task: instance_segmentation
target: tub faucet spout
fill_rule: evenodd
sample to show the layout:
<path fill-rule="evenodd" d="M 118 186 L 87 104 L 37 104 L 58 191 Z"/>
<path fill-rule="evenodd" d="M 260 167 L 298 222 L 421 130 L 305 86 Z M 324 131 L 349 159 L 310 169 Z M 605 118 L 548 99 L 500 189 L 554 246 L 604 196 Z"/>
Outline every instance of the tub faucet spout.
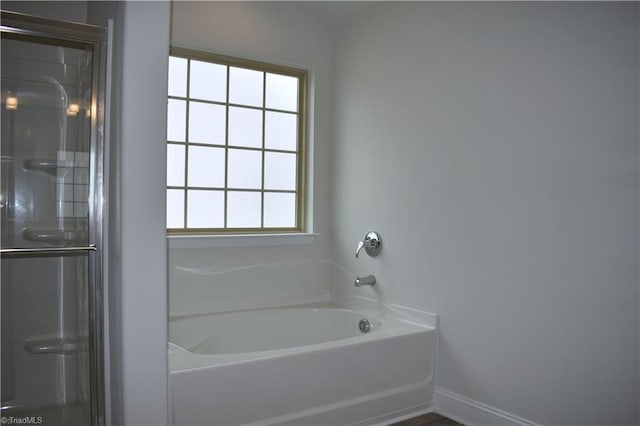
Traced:
<path fill-rule="evenodd" d="M 375 276 L 371 275 L 364 277 L 357 277 L 354 283 L 356 287 L 364 286 L 362 285 L 374 286 L 376 282 L 376 280 Z"/>

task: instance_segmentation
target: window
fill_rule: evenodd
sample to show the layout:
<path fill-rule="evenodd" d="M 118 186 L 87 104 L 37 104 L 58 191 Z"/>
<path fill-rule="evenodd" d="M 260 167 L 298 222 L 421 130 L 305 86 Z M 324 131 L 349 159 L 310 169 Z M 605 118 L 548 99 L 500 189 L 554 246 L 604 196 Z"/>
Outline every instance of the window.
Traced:
<path fill-rule="evenodd" d="M 304 230 L 304 162 L 307 71 L 303 70 L 207 53 L 172 48 L 169 63 L 167 139 L 167 227 L 169 233 L 223 233 L 292 232 Z"/>

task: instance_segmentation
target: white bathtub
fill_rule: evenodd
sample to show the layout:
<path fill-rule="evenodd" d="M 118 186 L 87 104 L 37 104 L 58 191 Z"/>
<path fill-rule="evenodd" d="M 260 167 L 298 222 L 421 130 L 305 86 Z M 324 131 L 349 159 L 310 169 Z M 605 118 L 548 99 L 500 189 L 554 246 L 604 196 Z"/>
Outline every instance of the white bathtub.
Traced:
<path fill-rule="evenodd" d="M 381 424 L 410 415 L 429 411 L 432 405 L 435 341 L 435 328 L 386 317 L 377 317 L 327 304 L 312 307 L 268 309 L 217 314 L 184 319 L 174 319 L 169 322 L 169 339 L 170 379 L 173 421 L 176 426 L 197 425 L 274 424 L 316 425 Z M 357 325 L 364 317 L 371 323 L 371 330 L 363 334 Z"/>

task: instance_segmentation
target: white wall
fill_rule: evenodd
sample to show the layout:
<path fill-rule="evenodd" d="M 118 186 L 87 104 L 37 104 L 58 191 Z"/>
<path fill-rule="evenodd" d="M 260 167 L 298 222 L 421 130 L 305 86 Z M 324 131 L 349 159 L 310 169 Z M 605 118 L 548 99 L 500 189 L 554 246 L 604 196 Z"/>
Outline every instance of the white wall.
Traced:
<path fill-rule="evenodd" d="M 123 422 L 128 425 L 150 425 L 167 424 L 167 317 L 165 212 L 166 116 L 166 94 L 169 36 L 170 6 L 169 2 L 126 2 L 124 12 L 123 50 L 122 55 L 121 142 L 120 186 L 121 216 L 121 262 L 122 358 L 123 376 L 122 380 Z"/>
<path fill-rule="evenodd" d="M 1 9 L 5 10 L 47 18 L 73 22 L 86 23 L 87 7 L 87 1 L 24 1 L 14 0 L 12 1 L 2 1 Z"/>
<path fill-rule="evenodd" d="M 312 244 L 296 246 L 286 243 L 273 247 L 172 248 L 169 253 L 170 311 L 174 315 L 328 300 L 330 275 L 327 260 L 329 256 L 329 175 L 331 124 L 331 63 L 332 55 L 329 31 L 316 17 L 293 3 L 265 2 L 173 2 L 172 11 L 171 42 L 173 46 L 225 54 L 308 69 L 310 73 L 310 102 L 311 120 L 309 127 L 310 151 L 308 169 L 313 178 L 308 193 L 313 198 L 312 223 L 312 231 L 319 234 Z"/>
<path fill-rule="evenodd" d="M 438 387 L 543 424 L 638 424 L 639 231 L 638 130 L 638 4 L 570 3 L 413 3 L 375 5 L 346 26 L 336 39 L 335 138 L 332 173 L 333 223 L 334 296 L 346 301 L 360 296 L 439 313 L 440 322 Z M 379 258 L 353 258 L 356 244 L 370 228 L 381 232 L 384 248 Z M 379 278 L 375 289 L 353 287 L 353 277 L 372 272 Z"/>

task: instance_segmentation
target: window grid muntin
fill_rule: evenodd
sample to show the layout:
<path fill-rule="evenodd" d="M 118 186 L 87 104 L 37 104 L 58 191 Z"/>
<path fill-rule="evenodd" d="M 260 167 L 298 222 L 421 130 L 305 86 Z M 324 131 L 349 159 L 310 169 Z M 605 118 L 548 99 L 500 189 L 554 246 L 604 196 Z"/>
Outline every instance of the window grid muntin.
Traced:
<path fill-rule="evenodd" d="M 224 229 L 228 229 L 228 177 L 229 137 L 229 101 L 230 83 L 229 85 L 230 77 L 230 67 L 226 64 L 226 78 L 225 99 L 226 105 L 225 110 L 226 114 L 225 119 L 225 180 L 223 215 L 224 221 Z"/>
<path fill-rule="evenodd" d="M 307 71 L 223 56 L 171 48 L 171 56 L 187 59 L 186 97 L 167 95 L 169 99 L 184 100 L 186 105 L 185 142 L 168 140 L 168 144 L 183 145 L 185 150 L 185 186 L 166 186 L 167 189 L 178 189 L 184 192 L 184 228 L 168 228 L 168 232 L 176 234 L 186 233 L 191 234 L 262 232 L 299 232 L 304 230 L 305 193 L 305 143 L 306 129 Z M 190 186 L 188 180 L 188 158 L 190 145 L 225 149 L 225 188 Z M 200 102 L 225 106 L 225 145 L 191 142 L 189 135 L 189 102 Z M 224 228 L 188 228 L 188 190 L 200 190 L 223 191 L 224 197 Z M 215 101 L 190 97 L 191 60 L 205 61 L 226 66 L 226 102 Z M 232 106 L 262 111 L 262 148 L 229 145 L 229 110 Z M 235 188 L 228 187 L 229 170 L 228 166 L 229 148 L 261 152 L 262 161 L 261 168 L 261 189 Z M 228 195 L 229 191 L 261 192 L 260 228 L 228 228 Z M 230 78 L 230 70 L 231 66 L 260 71 L 262 75 L 262 107 L 229 102 Z M 267 152 L 294 154 L 296 157 L 294 174 L 295 178 L 295 190 L 279 190 L 265 189 L 265 157 Z M 296 150 L 266 149 L 266 112 L 273 112 L 296 115 Z M 266 87 L 267 73 L 297 78 L 298 87 L 296 111 L 266 107 Z M 293 216 L 295 223 L 293 227 L 264 227 L 264 205 L 265 193 L 288 193 L 294 195 L 295 200 Z"/>
<path fill-rule="evenodd" d="M 261 202 L 260 227 L 264 229 L 264 206 L 265 164 L 265 127 L 266 113 L 264 109 L 266 106 L 266 72 L 262 72 L 263 82 L 262 105 L 262 142 L 261 165 L 261 198 L 260 196 Z"/>
<path fill-rule="evenodd" d="M 191 60 L 187 59 L 186 89 L 185 92 L 187 97 L 185 101 L 186 105 L 185 134 L 185 171 L 184 186 L 183 193 L 184 191 L 183 222 L 183 229 L 188 229 L 188 217 L 187 213 L 188 203 L 188 192 L 189 182 L 188 178 L 189 166 L 189 144 L 190 138 L 189 131 L 189 127 L 190 119 L 189 121 L 190 105 L 189 99 L 190 93 L 190 76 Z"/>
<path fill-rule="evenodd" d="M 195 98 L 191 98 L 169 95 L 166 97 L 169 99 L 198 102 L 223 106 L 235 107 L 259 110 L 284 113 L 294 115 L 298 115 L 299 113 L 291 111 L 285 110 L 266 107 L 260 107 L 252 105 L 248 105 L 233 103 L 227 103 L 202 99 Z"/>

